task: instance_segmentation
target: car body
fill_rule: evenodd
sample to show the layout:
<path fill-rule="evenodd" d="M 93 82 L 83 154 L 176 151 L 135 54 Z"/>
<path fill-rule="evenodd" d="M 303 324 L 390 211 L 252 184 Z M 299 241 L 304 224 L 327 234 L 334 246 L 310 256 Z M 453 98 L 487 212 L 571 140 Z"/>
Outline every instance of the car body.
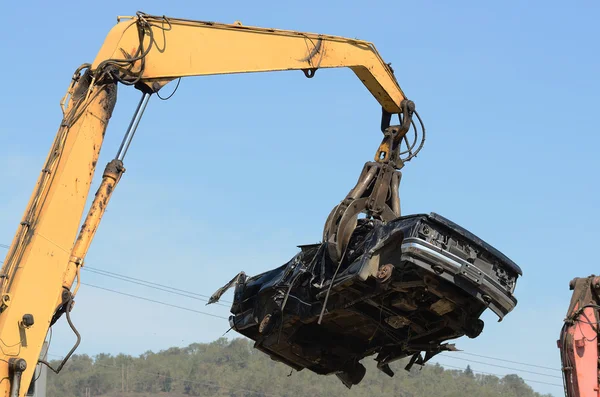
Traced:
<path fill-rule="evenodd" d="M 409 368 L 414 364 L 422 364 L 441 351 L 454 349 L 447 341 L 465 335 L 474 339 L 481 333 L 484 325 L 479 316 L 488 308 L 502 319 L 518 304 L 514 294 L 517 278 L 522 275 L 521 268 L 499 251 L 470 232 L 438 214 L 432 213 L 403 216 L 385 224 L 375 220 L 360 219 L 341 262 L 335 263 L 328 257 L 326 243 L 300 246 L 300 252 L 284 265 L 250 278 L 241 272 L 213 295 L 210 302 L 215 302 L 229 288 L 235 285 L 230 321 L 231 327 L 241 334 L 255 341 L 256 348 L 297 370 L 307 369 L 322 375 L 335 374 L 348 387 L 359 383 L 366 372 L 360 360 L 375 353 L 379 369 L 392 376 L 389 363 L 410 356 Z"/>

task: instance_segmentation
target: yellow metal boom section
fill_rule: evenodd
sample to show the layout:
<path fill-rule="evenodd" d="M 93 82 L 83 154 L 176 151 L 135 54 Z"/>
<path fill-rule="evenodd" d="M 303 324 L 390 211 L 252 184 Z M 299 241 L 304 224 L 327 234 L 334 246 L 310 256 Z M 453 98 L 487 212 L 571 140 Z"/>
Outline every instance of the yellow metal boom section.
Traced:
<path fill-rule="evenodd" d="M 404 96 L 390 68 L 381 58 L 372 44 L 353 39 L 288 31 L 155 17 L 139 14 L 117 24 L 109 33 L 94 62 L 77 71 L 68 92 L 69 101 L 57 134 L 0 273 L 0 397 L 25 395 L 33 375 L 45 337 L 57 314 L 69 312 L 77 288 L 72 288 L 83 262 L 111 195 L 124 170 L 120 158 L 111 161 L 104 172 L 102 182 L 82 224 L 82 218 L 107 125 L 116 102 L 118 82 L 136 86 L 147 93 L 156 91 L 170 80 L 186 76 L 290 70 L 303 70 L 310 76 L 318 68 L 350 67 L 387 112 L 399 113 Z"/>
<path fill-rule="evenodd" d="M 364 41 L 334 36 L 245 26 L 238 24 L 225 24 L 174 19 L 145 17 L 146 25 L 144 49 L 149 49 L 141 77 L 144 82 L 171 80 L 179 77 L 223 74 L 347 67 L 352 69 L 385 110 L 391 113 L 400 113 L 400 103 L 405 97 L 390 68 L 383 60 L 372 43 Z M 108 59 L 126 59 L 125 54 L 133 57 L 139 46 L 138 18 L 119 22 L 110 32 L 91 67 L 96 68 Z"/>

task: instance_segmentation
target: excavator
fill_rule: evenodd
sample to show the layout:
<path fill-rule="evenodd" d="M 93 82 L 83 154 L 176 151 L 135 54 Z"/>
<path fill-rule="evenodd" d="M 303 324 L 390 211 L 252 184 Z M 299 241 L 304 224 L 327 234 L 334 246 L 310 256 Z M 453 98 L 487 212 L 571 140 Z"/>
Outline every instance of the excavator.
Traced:
<path fill-rule="evenodd" d="M 413 122 L 415 104 L 406 98 L 395 77 L 391 66 L 384 61 L 372 43 L 355 39 L 319 34 L 245 26 L 241 23 L 227 24 L 154 16 L 139 11 L 134 17 L 118 17 L 117 23 L 109 32 L 94 60 L 77 68 L 61 104 L 63 118 L 8 252 L 0 274 L 0 396 L 23 396 L 31 392 L 34 370 L 39 361 L 58 373 L 78 346 L 81 337 L 69 317 L 81 280 L 80 272 L 89 248 L 112 195 L 125 170 L 124 160 L 150 97 L 170 82 L 184 77 L 239 73 L 251 73 L 298 70 L 311 79 L 320 68 L 350 68 L 382 107 L 381 128 L 385 135 L 376 153 L 373 170 L 368 177 L 377 183 L 375 200 L 367 205 L 380 206 L 391 200 L 393 208 L 398 212 L 398 199 L 393 193 L 397 177 L 391 177 L 400 165 L 398 154 L 400 143 Z M 82 222 L 83 214 L 108 123 L 116 103 L 118 85 L 134 87 L 141 92 L 141 98 L 114 159 L 107 164 L 99 187 Z M 39 358 L 48 330 L 63 314 L 77 338 L 76 344 L 57 368 Z M 339 227 L 339 222 L 329 229 L 331 242 L 337 242 L 337 235 L 348 235 L 348 222 Z M 393 114 L 399 117 L 400 125 L 390 125 Z"/>
<path fill-rule="evenodd" d="M 249 279 L 240 273 L 226 288 L 237 282 L 231 327 L 256 340 L 258 348 L 298 369 L 307 368 L 318 373 L 335 373 L 348 387 L 359 382 L 365 372 L 355 361 L 379 351 L 378 368 L 391 376 L 390 361 L 411 356 L 410 364 L 422 364 L 440 351 L 454 349 L 442 341 L 464 335 L 475 338 L 484 327 L 479 315 L 488 307 L 501 318 L 515 308 L 514 288 L 522 270 L 497 250 L 464 229 L 437 214 L 401 217 L 399 193 L 400 169 L 422 149 L 426 130 L 413 102 L 403 92 L 390 65 L 384 61 L 372 42 L 342 37 L 285 30 L 154 16 L 139 11 L 135 16 L 118 17 L 92 63 L 85 63 L 76 69 L 61 104 L 63 117 L 0 272 L 0 396 L 18 397 L 32 394 L 35 388 L 34 369 L 42 364 L 58 374 L 82 340 L 70 316 L 81 281 L 81 271 L 88 251 L 116 187 L 125 172 L 124 160 L 150 98 L 170 82 L 190 76 L 286 71 L 300 71 L 308 78 L 314 78 L 320 68 L 350 68 L 381 106 L 381 119 L 376 127 L 384 134 L 372 161 L 367 162 L 355 186 L 331 212 L 324 225 L 322 244 L 301 247 L 303 252 L 276 272 Z M 114 158 L 106 165 L 98 188 L 84 217 L 84 212 L 107 126 L 115 106 L 118 86 L 129 86 L 141 91 L 141 97 Z M 56 368 L 41 356 L 49 330 L 63 315 L 78 340 Z M 278 295 L 257 295 L 253 292 L 266 290 L 276 284 Z M 309 303 L 299 296 L 309 290 L 316 292 Z M 327 351 L 318 349 L 323 340 L 328 340 Z M 297 310 L 291 322 L 287 310 Z M 280 338 L 297 338 L 284 345 Z M 409 139 L 408 131 L 414 131 L 415 139 Z M 225 288 L 210 299 L 216 301 Z M 422 135 L 417 139 L 417 123 Z"/>
<path fill-rule="evenodd" d="M 600 360 L 599 355 L 600 301 L 600 277 L 593 275 L 582 278 L 577 277 L 570 281 L 569 288 L 573 293 L 559 338 L 557 342 L 562 363 L 563 381 L 566 397 L 600 397 Z"/>

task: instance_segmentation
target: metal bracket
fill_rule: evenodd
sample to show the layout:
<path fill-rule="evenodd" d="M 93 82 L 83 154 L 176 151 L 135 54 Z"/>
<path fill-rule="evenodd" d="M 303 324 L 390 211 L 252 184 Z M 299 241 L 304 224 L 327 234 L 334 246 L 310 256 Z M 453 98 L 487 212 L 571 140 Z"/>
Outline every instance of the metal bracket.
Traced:
<path fill-rule="evenodd" d="M 401 125 L 390 125 L 392 115 L 383 109 L 382 110 L 381 130 L 385 134 L 375 156 L 375 161 L 382 163 L 391 163 L 397 169 L 402 168 L 404 164 L 400 156 L 400 144 L 402 139 L 404 139 L 411 126 L 413 113 L 414 115 L 415 107 L 413 102 L 409 100 L 404 100 L 401 105 L 402 109 L 402 114 L 397 114 Z"/>
<path fill-rule="evenodd" d="M 464 263 L 461 267 L 459 274 L 471 282 L 477 285 L 482 284 L 484 275 L 481 270 L 474 265 L 469 263 Z"/>
<path fill-rule="evenodd" d="M 357 224 L 358 216 L 363 213 L 370 217 L 386 222 L 390 221 L 400 216 L 400 207 L 399 188 L 401 173 L 395 170 L 393 166 L 387 163 L 367 162 L 363 168 L 356 185 L 348 194 L 345 199 L 330 212 L 326 222 L 323 234 L 323 241 L 328 243 L 329 257 L 336 262 L 340 261 L 343 253 Z"/>

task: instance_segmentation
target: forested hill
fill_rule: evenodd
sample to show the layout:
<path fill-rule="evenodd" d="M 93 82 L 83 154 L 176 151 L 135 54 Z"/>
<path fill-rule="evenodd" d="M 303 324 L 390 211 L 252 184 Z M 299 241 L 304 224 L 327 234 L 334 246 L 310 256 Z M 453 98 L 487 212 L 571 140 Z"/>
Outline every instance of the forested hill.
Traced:
<path fill-rule="evenodd" d="M 436 364 L 427 365 L 421 369 L 417 365 L 410 373 L 404 370 L 404 361 L 391 365 L 396 374 L 392 379 L 376 369 L 369 358 L 362 360 L 368 370 L 363 382 L 348 391 L 335 376 L 320 376 L 306 370 L 290 373 L 289 367 L 273 361 L 266 355 L 252 348 L 251 344 L 245 339 L 220 339 L 209 344 L 193 344 L 185 348 L 173 348 L 156 353 L 148 352 L 138 357 L 102 354 L 93 358 L 86 355 L 74 355 L 58 376 L 49 371 L 47 397 L 93 396 L 128 397 L 163 396 L 261 397 L 374 396 L 415 397 L 427 396 L 444 397 L 540 397 L 519 376 L 511 375 L 500 378 L 494 376 L 474 374 L 471 370 L 447 370 Z"/>

